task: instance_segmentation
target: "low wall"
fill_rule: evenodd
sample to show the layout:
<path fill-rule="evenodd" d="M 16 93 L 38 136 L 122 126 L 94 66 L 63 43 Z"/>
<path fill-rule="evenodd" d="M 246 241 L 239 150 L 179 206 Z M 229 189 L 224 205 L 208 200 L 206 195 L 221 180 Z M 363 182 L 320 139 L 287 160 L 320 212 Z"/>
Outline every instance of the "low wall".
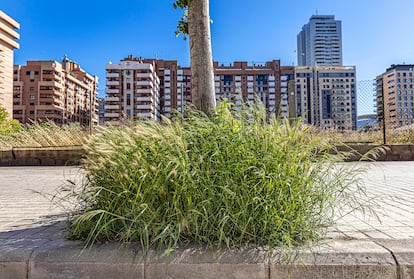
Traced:
<path fill-rule="evenodd" d="M 79 164 L 81 157 L 85 154 L 84 150 L 80 147 L 72 147 L 67 147 L 39 148 L 14 148 L 10 150 L 0 151 L 0 166 L 54 166 L 75 165 Z"/>
<path fill-rule="evenodd" d="M 0 151 L 0 166 L 52 166 L 75 165 L 79 164 L 81 158 L 86 152 L 80 147 L 54 147 L 52 148 L 13 148 L 12 150 Z M 414 145 L 367 145 L 351 145 L 337 146 L 337 151 L 352 151 L 352 154 L 345 161 L 357 161 L 364 155 L 376 148 L 384 147 L 382 152 L 377 152 L 378 157 L 368 156 L 368 157 L 377 161 L 414 161 Z"/>
<path fill-rule="evenodd" d="M 346 161 L 356 161 L 361 159 L 361 157 L 370 152 L 377 154 L 375 156 L 371 155 L 367 155 L 368 158 L 377 161 L 414 161 L 414 145 L 410 144 L 400 145 L 383 145 L 361 144 L 359 145 L 355 144 L 351 145 L 337 146 L 337 151 L 350 151 L 353 153 L 347 157 Z M 374 152 L 376 148 L 379 151 Z"/>

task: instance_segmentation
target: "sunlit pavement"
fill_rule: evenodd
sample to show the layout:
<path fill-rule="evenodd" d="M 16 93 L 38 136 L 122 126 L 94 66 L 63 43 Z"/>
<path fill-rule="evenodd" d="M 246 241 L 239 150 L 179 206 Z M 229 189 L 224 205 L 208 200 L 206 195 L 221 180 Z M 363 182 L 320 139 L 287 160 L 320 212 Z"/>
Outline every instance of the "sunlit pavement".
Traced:
<path fill-rule="evenodd" d="M 359 239 L 376 238 L 385 239 L 414 239 L 414 162 L 372 162 L 358 164 L 368 169 L 362 176 L 362 182 L 365 186 L 369 197 L 373 197 L 372 208 L 378 216 L 376 217 L 367 210 L 364 214 L 359 212 L 353 213 L 337 220 L 337 224 L 327 236 L 333 237 Z M 21 230 L 27 228 L 33 228 L 53 224 L 60 220 L 64 220 L 66 211 L 72 206 L 65 197 L 69 193 L 70 185 L 69 181 L 77 183 L 82 179 L 81 173 L 77 167 L 0 167 L 0 232 Z"/>
<path fill-rule="evenodd" d="M 135 246 L 120 246 L 115 243 L 96 245 L 86 250 L 82 242 L 68 240 L 65 220 L 66 214 L 73 206 L 67 198 L 70 188 L 67 181 L 80 181 L 82 177 L 81 172 L 75 167 L 0 167 L 0 278 L 43 278 L 114 278 L 118 279 L 141 278 L 302 278 L 410 278 L 414 270 L 414 162 L 387 162 L 385 163 L 358 163 L 369 168 L 362 178 L 370 198 L 374 197 L 378 206 L 376 210 L 379 220 L 369 215 L 351 214 L 339 219 L 336 226 L 330 229 L 326 240 L 309 250 L 303 249 L 296 265 L 293 260 L 288 267 L 281 254 L 276 251 L 270 255 L 259 249 L 251 249 L 210 252 L 199 247 L 180 248 L 169 256 L 154 254 L 154 251 L 140 258 L 140 249 Z"/>
<path fill-rule="evenodd" d="M 367 168 L 362 177 L 362 184 L 365 186 L 368 196 L 373 199 L 365 204 L 370 203 L 375 215 L 366 210 L 365 213 L 357 212 L 348 215 L 337 221 L 337 228 L 332 230 L 340 233 L 331 233 L 331 237 L 346 237 L 358 239 L 414 239 L 414 162 L 369 162 L 357 164 Z"/>

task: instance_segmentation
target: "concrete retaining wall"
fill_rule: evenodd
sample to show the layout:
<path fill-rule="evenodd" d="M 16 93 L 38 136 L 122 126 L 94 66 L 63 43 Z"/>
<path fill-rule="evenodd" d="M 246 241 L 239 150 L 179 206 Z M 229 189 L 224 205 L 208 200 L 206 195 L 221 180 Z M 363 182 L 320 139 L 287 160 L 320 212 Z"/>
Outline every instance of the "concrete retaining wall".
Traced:
<path fill-rule="evenodd" d="M 57 147 L 52 148 L 13 148 L 12 150 L 0 151 L 0 166 L 55 166 L 74 165 L 79 164 L 79 160 L 85 153 L 83 149 L 79 147 Z"/>
<path fill-rule="evenodd" d="M 414 145 L 409 144 L 405 145 L 374 145 L 368 144 L 366 145 L 356 145 L 338 146 L 337 149 L 339 151 L 351 151 L 352 153 L 347 159 L 347 161 L 356 161 L 361 159 L 361 157 L 369 152 L 375 153 L 377 155 L 371 155 L 367 156 L 369 159 L 373 159 L 377 161 L 414 161 Z M 378 152 L 374 152 L 376 148 Z"/>
<path fill-rule="evenodd" d="M 11 150 L 4 151 L 0 151 L 0 166 L 51 166 L 74 165 L 79 164 L 79 160 L 86 152 L 80 147 L 60 147 L 58 148 L 15 148 Z M 414 145 L 388 145 L 384 146 L 380 145 L 346 145 L 346 146 L 337 146 L 337 151 L 352 151 L 352 155 L 348 156 L 347 161 L 355 161 L 360 159 L 365 154 L 376 148 L 382 148 L 383 152 L 377 152 L 378 157 L 369 156 L 369 158 L 379 161 L 414 161 Z"/>

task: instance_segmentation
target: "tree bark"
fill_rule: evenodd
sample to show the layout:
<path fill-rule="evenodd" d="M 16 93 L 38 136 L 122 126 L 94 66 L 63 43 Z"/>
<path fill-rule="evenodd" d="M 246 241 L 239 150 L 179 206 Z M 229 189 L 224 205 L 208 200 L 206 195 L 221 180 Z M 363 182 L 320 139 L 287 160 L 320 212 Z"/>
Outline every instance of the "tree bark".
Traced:
<path fill-rule="evenodd" d="M 212 56 L 209 9 L 209 0 L 190 0 L 188 7 L 188 29 L 190 44 L 191 68 L 191 82 L 192 86 L 191 90 L 193 103 L 196 108 L 209 115 L 212 113 L 216 103 L 215 97 L 214 76 L 214 72 Z"/>

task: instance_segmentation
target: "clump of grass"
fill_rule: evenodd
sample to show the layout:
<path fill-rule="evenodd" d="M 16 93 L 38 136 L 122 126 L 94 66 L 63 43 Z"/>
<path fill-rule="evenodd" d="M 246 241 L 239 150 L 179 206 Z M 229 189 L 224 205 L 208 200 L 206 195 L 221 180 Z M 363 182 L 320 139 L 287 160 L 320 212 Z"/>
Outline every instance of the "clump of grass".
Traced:
<path fill-rule="evenodd" d="M 389 129 L 387 132 L 387 143 L 392 144 L 399 143 L 410 144 L 414 144 L 414 125 L 409 125 L 411 126 L 407 126 L 399 128 L 393 129 Z"/>
<path fill-rule="evenodd" d="M 236 247 L 248 244 L 271 247 L 280 246 L 295 246 L 316 239 L 332 222 L 337 209 L 354 209 L 359 206 L 358 195 L 363 195 L 363 190 L 358 183 L 355 170 L 336 164 L 343 156 L 329 154 L 332 147 L 328 142 L 309 133 L 308 128 L 298 124 L 281 123 L 278 119 L 267 119 L 263 107 L 247 108 L 238 112 L 232 111 L 230 104 L 224 102 L 219 105 L 215 114 L 209 117 L 191 110 L 185 120 L 159 124 L 150 122 L 127 127 L 111 127 L 102 129 L 89 140 L 87 147 L 88 155 L 83 164 L 87 179 L 82 191 L 76 194 L 81 206 L 70 221 L 70 234 L 72 238 L 85 240 L 88 245 L 102 241 L 139 242 L 145 251 L 152 247 L 174 247 L 188 243 L 218 246 Z"/>
<path fill-rule="evenodd" d="M 81 128 L 79 124 L 72 124 L 60 126 L 57 125 L 52 122 L 47 123 L 28 125 L 8 135 L 0 135 L 0 149 L 5 150 L 18 147 L 37 148 L 57 147 L 68 146 L 81 146 L 87 141 L 87 133 Z"/>

